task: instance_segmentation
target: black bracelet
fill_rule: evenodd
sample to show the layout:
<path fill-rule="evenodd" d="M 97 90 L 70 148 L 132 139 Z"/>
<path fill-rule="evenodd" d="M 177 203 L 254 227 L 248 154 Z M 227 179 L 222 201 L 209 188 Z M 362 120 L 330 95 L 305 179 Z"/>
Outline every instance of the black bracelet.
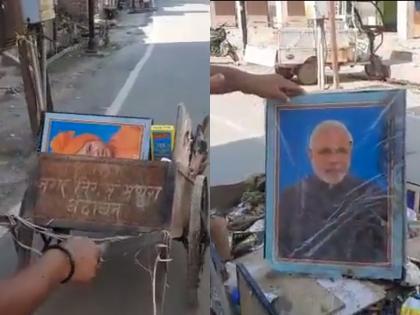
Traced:
<path fill-rule="evenodd" d="M 62 284 L 69 282 L 73 276 L 75 271 L 75 262 L 69 250 L 59 245 L 50 245 L 52 246 L 48 246 L 44 251 L 44 253 L 49 250 L 55 249 L 59 250 L 65 254 L 68 258 L 70 265 L 70 271 L 68 275 L 61 283 Z"/>

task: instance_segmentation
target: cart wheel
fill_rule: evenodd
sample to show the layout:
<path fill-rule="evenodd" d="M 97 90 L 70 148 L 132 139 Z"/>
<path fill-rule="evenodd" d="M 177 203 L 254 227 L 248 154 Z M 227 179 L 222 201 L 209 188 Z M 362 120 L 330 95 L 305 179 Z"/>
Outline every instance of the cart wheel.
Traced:
<path fill-rule="evenodd" d="M 204 263 L 204 257 L 208 242 L 207 226 L 208 222 L 208 188 L 206 176 L 200 175 L 196 177 L 191 202 L 188 236 L 187 279 L 188 301 L 190 306 L 194 307 L 198 305 L 198 291 L 200 276 Z"/>
<path fill-rule="evenodd" d="M 278 65 L 276 65 L 275 68 L 275 72 L 280 75 L 281 75 L 285 78 L 290 80 L 291 79 L 292 79 L 294 75 L 293 70 L 294 69 L 289 68 L 285 68 L 281 67 Z"/>
<path fill-rule="evenodd" d="M 306 60 L 302 65 L 297 68 L 297 75 L 299 82 L 303 84 L 304 85 L 313 85 L 317 83 L 317 62 L 315 57 L 311 57 Z"/>
<path fill-rule="evenodd" d="M 291 68 L 281 67 L 280 65 L 278 52 L 277 51 L 275 58 L 275 66 L 274 68 L 276 73 L 283 76 L 284 78 L 289 79 L 293 78 L 294 74 L 293 68 Z"/>
<path fill-rule="evenodd" d="M 381 60 L 378 56 L 374 55 L 375 56 L 372 56 L 369 64 L 365 65 L 365 72 L 370 80 L 385 80 L 390 77 L 390 68 L 388 65 L 384 65 Z"/>

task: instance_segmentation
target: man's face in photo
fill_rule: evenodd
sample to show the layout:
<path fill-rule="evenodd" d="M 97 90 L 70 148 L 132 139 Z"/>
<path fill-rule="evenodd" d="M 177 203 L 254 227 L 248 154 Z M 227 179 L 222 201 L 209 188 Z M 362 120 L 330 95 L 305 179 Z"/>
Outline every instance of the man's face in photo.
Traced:
<path fill-rule="evenodd" d="M 326 126 L 317 132 L 313 137 L 309 154 L 313 169 L 316 175 L 323 181 L 329 184 L 334 185 L 340 183 L 348 172 L 350 165 L 352 149 L 352 145 L 351 140 L 347 132 L 338 126 Z"/>

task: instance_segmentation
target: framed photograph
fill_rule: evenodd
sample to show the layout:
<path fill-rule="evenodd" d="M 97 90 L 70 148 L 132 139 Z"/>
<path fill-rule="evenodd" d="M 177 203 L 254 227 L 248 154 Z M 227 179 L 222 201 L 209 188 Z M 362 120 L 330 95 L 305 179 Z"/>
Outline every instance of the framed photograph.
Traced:
<path fill-rule="evenodd" d="M 267 198 L 265 255 L 276 270 L 290 273 L 301 273 L 319 276 L 338 277 L 346 275 L 364 278 L 401 279 L 405 257 L 404 253 L 406 208 L 405 185 L 405 90 L 376 90 L 311 94 L 295 97 L 289 105 L 279 104 L 274 101 L 267 101 L 267 143 L 266 152 Z"/>
<path fill-rule="evenodd" d="M 148 160 L 150 151 L 150 132 L 152 123 L 152 119 L 146 118 L 137 118 L 91 115 L 72 114 L 64 113 L 46 113 L 45 118 L 41 144 L 41 152 L 72 155 L 84 155 L 102 157 Z"/>

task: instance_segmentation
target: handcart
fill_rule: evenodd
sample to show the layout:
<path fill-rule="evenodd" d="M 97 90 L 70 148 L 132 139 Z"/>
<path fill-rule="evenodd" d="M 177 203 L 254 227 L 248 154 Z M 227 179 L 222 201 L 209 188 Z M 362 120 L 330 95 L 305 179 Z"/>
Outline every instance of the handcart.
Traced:
<path fill-rule="evenodd" d="M 178 111 L 175 145 L 172 159 L 167 161 L 145 161 L 38 153 L 37 164 L 32 174 L 18 215 L 0 216 L 0 223 L 8 225 L 13 236 L 18 257 L 18 269 L 25 268 L 30 262 L 32 253 L 28 249 L 35 247 L 34 237 L 39 234 L 45 247 L 55 240 L 54 235 L 67 236 L 76 231 L 98 233 L 111 237 L 134 237 L 152 235 L 151 241 L 161 245 L 166 234 L 161 231 L 168 231 L 172 239 L 184 243 L 187 253 L 187 263 L 188 277 L 186 282 L 190 305 L 195 306 L 198 302 L 197 291 L 204 260 L 204 256 L 208 243 L 207 222 L 209 202 L 207 177 L 204 173 L 206 167 L 208 151 L 205 134 L 208 124 L 207 119 L 192 132 L 192 122 L 184 106 L 180 104 Z M 156 246 L 163 272 L 167 272 L 167 262 L 164 258 L 169 255 L 168 247 Z"/>

